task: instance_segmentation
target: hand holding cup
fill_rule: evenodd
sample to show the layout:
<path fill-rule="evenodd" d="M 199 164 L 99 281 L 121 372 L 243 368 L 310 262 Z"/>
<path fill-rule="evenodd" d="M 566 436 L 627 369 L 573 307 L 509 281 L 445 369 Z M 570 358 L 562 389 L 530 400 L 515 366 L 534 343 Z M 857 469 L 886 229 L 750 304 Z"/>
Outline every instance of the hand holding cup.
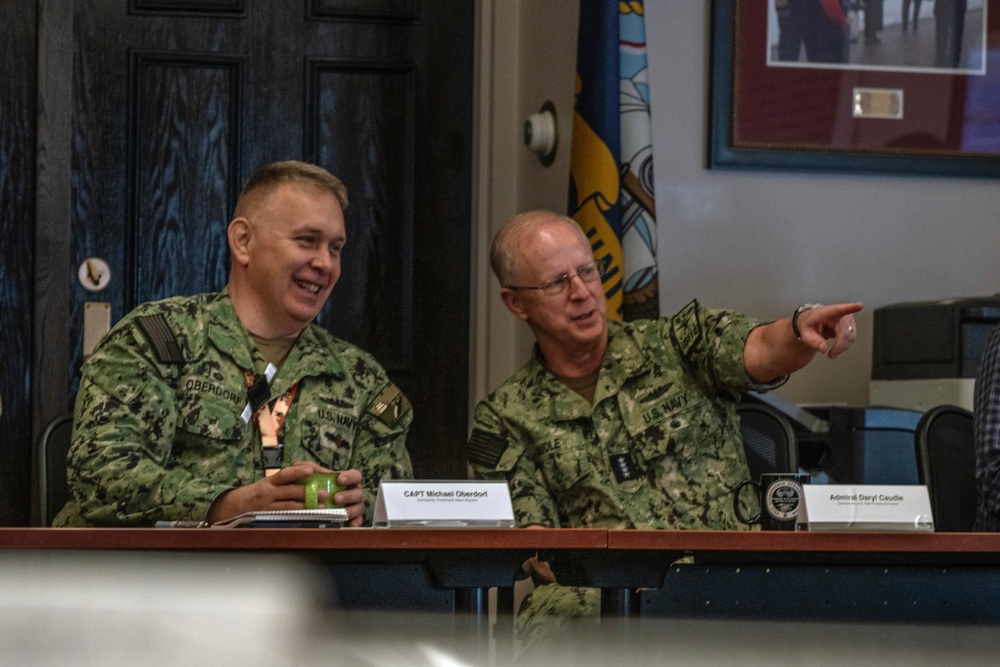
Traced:
<path fill-rule="evenodd" d="M 331 472 L 327 473 L 314 473 L 295 482 L 305 487 L 305 496 L 304 501 L 306 509 L 339 508 L 344 507 L 335 503 L 335 495 L 346 487 L 338 483 L 339 472 Z"/>

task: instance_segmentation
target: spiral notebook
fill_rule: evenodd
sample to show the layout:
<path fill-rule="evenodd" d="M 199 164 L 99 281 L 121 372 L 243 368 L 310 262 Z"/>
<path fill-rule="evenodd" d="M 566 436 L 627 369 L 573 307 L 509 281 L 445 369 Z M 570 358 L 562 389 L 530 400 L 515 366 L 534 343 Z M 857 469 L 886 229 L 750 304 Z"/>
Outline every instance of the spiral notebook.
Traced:
<path fill-rule="evenodd" d="M 348 521 L 347 510 L 340 508 L 333 509 L 266 511 L 248 512 L 224 521 L 211 524 L 212 528 L 338 528 Z"/>

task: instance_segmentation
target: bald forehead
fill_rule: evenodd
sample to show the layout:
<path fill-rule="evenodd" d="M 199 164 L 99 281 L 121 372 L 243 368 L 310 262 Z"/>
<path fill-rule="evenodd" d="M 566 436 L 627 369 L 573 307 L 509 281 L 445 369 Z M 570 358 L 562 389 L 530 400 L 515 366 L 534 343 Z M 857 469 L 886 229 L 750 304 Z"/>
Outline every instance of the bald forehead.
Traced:
<path fill-rule="evenodd" d="M 538 234 L 554 226 L 564 226 L 577 232 L 585 238 L 582 231 L 574 220 L 548 211 L 540 211 L 538 212 L 530 212 L 518 217 L 511 221 L 511 228 L 512 236 L 520 241 Z"/>
<path fill-rule="evenodd" d="M 546 216 L 540 216 L 527 220 L 512 231 L 508 247 L 513 263 L 518 264 L 525 254 L 541 236 L 557 232 L 569 232 L 571 236 L 577 237 L 580 243 L 589 247 L 589 242 L 577 223 L 571 219 L 554 214 Z"/>
<path fill-rule="evenodd" d="M 574 220 L 567 217 L 548 210 L 536 210 L 520 214 L 511 219 L 498 231 L 493 240 L 490 251 L 492 268 L 502 284 L 510 283 L 511 275 L 515 270 L 515 265 L 519 264 L 525 249 L 543 233 L 555 227 L 561 227 L 579 236 L 580 242 L 589 245 L 585 235 Z"/>

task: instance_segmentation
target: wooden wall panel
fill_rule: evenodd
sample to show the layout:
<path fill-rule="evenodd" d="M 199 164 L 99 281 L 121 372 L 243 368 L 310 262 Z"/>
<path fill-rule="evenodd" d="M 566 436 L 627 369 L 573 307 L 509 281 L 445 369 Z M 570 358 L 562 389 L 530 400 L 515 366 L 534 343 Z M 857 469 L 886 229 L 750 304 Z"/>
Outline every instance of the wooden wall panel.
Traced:
<path fill-rule="evenodd" d="M 0 24 L 0 131 L 0 405 L 0 524 L 8 525 L 27 518 L 31 443 L 31 385 L 30 362 L 32 357 L 31 300 L 34 271 L 33 225 L 35 186 L 36 13 L 11 0 L 0 3 L 5 18 Z"/>
<path fill-rule="evenodd" d="M 140 15 L 144 14 L 165 16 L 174 14 L 193 15 L 230 15 L 239 16 L 243 15 L 245 0 L 129 0 L 129 14 Z"/>
<path fill-rule="evenodd" d="M 199 56 L 181 57 L 175 54 L 138 53 L 133 54 L 129 147 L 131 161 L 128 175 L 129 209 L 126 231 L 130 252 L 126 254 L 126 274 L 133 277 L 125 298 L 125 311 L 142 302 L 223 288 L 228 280 L 229 264 L 226 230 L 237 197 L 239 154 L 239 123 L 241 59 Z"/>
<path fill-rule="evenodd" d="M 414 403 L 415 417 L 409 445 L 418 477 L 464 477 L 464 445 L 467 434 L 468 326 L 474 4 L 464 0 L 253 0 L 36 0 L 38 47 L 27 51 L 38 58 L 38 144 L 36 201 L 34 271 L 0 280 L 0 295 L 20 294 L 17 281 L 34 280 L 27 335 L 35 342 L 31 355 L 31 430 L 37 436 L 48 419 L 69 409 L 78 384 L 84 303 L 93 299 L 112 303 L 112 324 L 139 301 L 221 288 L 229 269 L 224 230 L 244 178 L 266 161 L 296 158 L 318 163 L 342 177 L 351 191 L 345 273 L 320 321 L 331 331 L 372 351 Z M 24 524 L 27 446 L 22 440 L 7 453 L 11 471 L 0 488 L 16 496 L 8 523 Z M 113 273 L 111 285 L 100 293 L 87 292 L 76 282 L 75 267 L 92 255 L 107 260 Z M 22 23 L 36 15 L 13 0 L 0 0 L 17 20 L 2 27 L 0 35 L 17 30 L 30 41 L 36 30 Z M 32 63 L 4 58 L 4 92 L 14 71 L 33 81 Z M 4 393 L 4 421 L 17 411 Z M 25 375 L 5 368 L 0 383 Z"/>
<path fill-rule="evenodd" d="M 91 0 L 77 4 L 74 23 L 75 45 L 71 103 L 73 112 L 71 251 L 69 271 L 90 256 L 105 259 L 113 272 L 109 287 L 98 293 L 86 293 L 73 281 L 70 288 L 67 371 L 69 396 L 77 391 L 82 353 L 84 304 L 88 299 L 110 302 L 112 324 L 143 301 L 222 288 L 229 272 L 225 230 L 242 176 L 239 120 L 244 59 L 238 54 L 244 34 L 242 23 L 208 14 L 182 14 L 182 3 L 158 2 L 155 8 L 169 16 L 129 15 L 121 4 Z"/>
<path fill-rule="evenodd" d="M 420 424 L 415 426 L 412 450 L 419 459 L 418 476 L 429 471 L 447 478 L 463 478 L 466 473 L 465 445 L 468 435 L 470 242 L 472 225 L 471 174 L 474 61 L 473 53 L 475 4 L 466 0 L 434 0 L 421 3 L 419 29 L 415 31 L 413 52 L 419 55 L 416 65 L 416 139 L 414 153 L 419 161 L 414 172 L 415 205 L 413 301 L 420 315 L 415 318 L 416 341 L 436 341 L 420 349 L 416 357 L 415 376 L 433 379 L 422 386 Z"/>
<path fill-rule="evenodd" d="M 308 4 L 308 17 L 322 19 L 349 18 L 380 19 L 402 21 L 413 20 L 417 18 L 417 0 L 311 0 Z"/>
<path fill-rule="evenodd" d="M 389 371 L 412 371 L 413 341 L 413 197 L 414 136 L 412 110 L 414 106 L 414 72 L 411 66 L 313 60 L 308 67 L 305 146 L 348 186 L 350 202 L 346 215 L 348 237 L 342 276 L 320 321 L 330 330 L 372 352 Z"/>

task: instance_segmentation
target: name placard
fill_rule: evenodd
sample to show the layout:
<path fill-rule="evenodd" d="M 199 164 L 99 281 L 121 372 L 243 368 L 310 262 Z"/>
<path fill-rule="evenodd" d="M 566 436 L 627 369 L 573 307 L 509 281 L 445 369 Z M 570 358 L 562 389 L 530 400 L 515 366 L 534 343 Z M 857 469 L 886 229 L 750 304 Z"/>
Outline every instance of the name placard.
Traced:
<path fill-rule="evenodd" d="M 803 486 L 803 500 L 799 508 L 798 522 L 810 530 L 934 532 L 934 525 L 927 488 L 923 485 L 846 485 L 808 484 Z"/>
<path fill-rule="evenodd" d="M 514 517 L 509 488 L 504 481 L 468 480 L 455 481 L 439 480 L 392 480 L 380 482 L 373 523 L 377 527 L 514 527 Z"/>

